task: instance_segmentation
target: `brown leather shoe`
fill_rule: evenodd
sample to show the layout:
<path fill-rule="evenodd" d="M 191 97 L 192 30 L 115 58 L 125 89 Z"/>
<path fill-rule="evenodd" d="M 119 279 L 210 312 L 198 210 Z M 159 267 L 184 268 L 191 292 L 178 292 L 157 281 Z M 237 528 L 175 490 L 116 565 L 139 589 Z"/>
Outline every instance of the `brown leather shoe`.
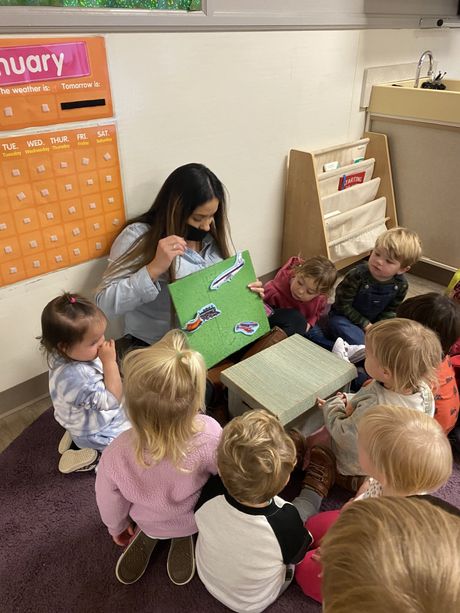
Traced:
<path fill-rule="evenodd" d="M 240 360 L 242 360 L 252 356 L 269 347 L 287 338 L 287 334 L 280 328 L 274 326 L 270 331 L 251 345 L 246 353 L 244 353 Z"/>
<path fill-rule="evenodd" d="M 337 472 L 335 483 L 344 489 L 352 493 L 356 493 L 363 483 L 366 477 L 365 476 L 343 475 Z"/>
<path fill-rule="evenodd" d="M 307 487 L 315 492 L 320 496 L 324 498 L 328 495 L 330 488 L 334 485 L 336 472 L 335 468 L 336 464 L 335 457 L 331 450 L 322 446 L 314 446 L 310 452 L 310 462 L 305 473 L 302 483 L 302 487 Z"/>
<path fill-rule="evenodd" d="M 302 468 L 304 458 L 307 450 L 306 439 L 301 433 L 294 429 L 291 429 L 287 431 L 288 436 L 292 439 L 296 448 L 296 467 Z"/>

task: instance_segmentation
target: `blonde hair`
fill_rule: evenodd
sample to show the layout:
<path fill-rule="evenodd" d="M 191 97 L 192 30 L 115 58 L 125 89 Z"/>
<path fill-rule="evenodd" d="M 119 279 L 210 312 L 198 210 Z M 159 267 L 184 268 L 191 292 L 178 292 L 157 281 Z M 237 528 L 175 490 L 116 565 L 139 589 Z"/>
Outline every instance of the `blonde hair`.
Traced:
<path fill-rule="evenodd" d="M 409 267 L 416 263 L 420 258 L 422 254 L 421 242 L 419 236 L 414 232 L 403 227 L 397 227 L 386 231 L 377 237 L 375 248 L 383 248 L 387 250 L 391 258 L 400 263 L 401 267 Z"/>
<path fill-rule="evenodd" d="M 171 330 L 158 342 L 148 348 L 135 350 L 127 354 L 123 361 L 122 368 L 124 375 L 123 384 L 129 418 L 132 424 L 136 440 L 136 460 L 143 466 L 158 462 L 164 458 L 169 458 L 178 468 L 184 460 L 190 447 L 191 439 L 199 430 L 196 418 L 197 413 L 204 405 L 206 378 L 206 367 L 202 355 L 188 348 L 185 335 L 179 330 Z"/>
<path fill-rule="evenodd" d="M 326 295 L 330 293 L 337 278 L 337 270 L 334 264 L 326 257 L 319 255 L 320 256 L 315 256 L 294 267 L 293 271 L 296 277 L 298 275 L 304 278 L 310 278 L 316 282 L 317 293 Z"/>
<path fill-rule="evenodd" d="M 365 452 L 370 461 L 384 479 L 386 485 L 402 496 L 423 493 L 433 492 L 446 483 L 452 473 L 452 453 L 449 441 L 443 430 L 436 420 L 421 412 L 411 409 L 394 406 L 378 405 L 368 410 L 358 424 L 358 443 Z"/>
<path fill-rule="evenodd" d="M 394 318 L 375 323 L 366 334 L 365 341 L 366 347 L 374 356 L 381 367 L 388 370 L 392 374 L 395 392 L 402 392 L 408 389 L 417 389 L 423 380 L 430 385 L 437 385 L 437 370 L 442 360 L 442 350 L 438 337 L 433 331 L 414 321 L 401 318 Z"/>
<path fill-rule="evenodd" d="M 224 427 L 222 437 L 218 447 L 217 458 L 219 473 L 226 488 L 232 497 L 241 502 L 255 504 L 266 502 L 281 491 L 294 467 L 296 460 L 296 452 L 294 444 L 279 421 L 274 415 L 262 410 L 251 410 L 233 419 Z"/>
<path fill-rule="evenodd" d="M 324 613 L 430 613 L 437 611 L 444 613 L 457 613 L 460 600 L 460 520 L 452 506 L 452 513 L 426 500 L 417 498 L 382 497 L 355 502 L 343 511 L 337 521 L 326 534 L 321 543 L 321 561 L 323 569 L 322 589 Z"/>

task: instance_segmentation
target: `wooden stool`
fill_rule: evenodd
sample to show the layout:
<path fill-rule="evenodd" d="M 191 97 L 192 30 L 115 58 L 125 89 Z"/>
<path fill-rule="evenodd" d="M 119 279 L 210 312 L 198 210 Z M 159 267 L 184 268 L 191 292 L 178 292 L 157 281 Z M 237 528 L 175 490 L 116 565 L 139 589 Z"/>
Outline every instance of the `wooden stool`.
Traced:
<path fill-rule="evenodd" d="M 349 384 L 357 375 L 355 366 L 299 335 L 294 335 L 221 372 L 221 380 L 229 389 L 229 412 L 232 417 L 241 414 L 249 409 L 266 409 L 278 416 L 283 425 L 297 426 L 297 422 L 302 423 L 302 430 L 304 434 L 312 433 L 324 423 L 321 410 L 316 405 L 316 397 L 326 398 Z"/>

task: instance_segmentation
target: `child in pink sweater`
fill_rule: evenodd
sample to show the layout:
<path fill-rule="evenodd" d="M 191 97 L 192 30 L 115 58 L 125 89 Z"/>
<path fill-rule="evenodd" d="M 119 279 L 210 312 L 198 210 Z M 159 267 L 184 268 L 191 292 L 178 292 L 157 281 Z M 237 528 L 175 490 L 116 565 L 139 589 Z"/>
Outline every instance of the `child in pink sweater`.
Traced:
<path fill-rule="evenodd" d="M 174 584 L 183 585 L 191 580 L 195 572 L 193 534 L 198 532 L 194 517 L 194 508 L 202 488 L 210 476 L 217 473 L 216 451 L 221 435 L 221 427 L 214 419 L 200 413 L 204 406 L 206 368 L 202 355 L 187 348 L 184 333 L 173 329 L 159 342 L 149 347 L 128 353 L 123 363 L 125 399 L 132 428 L 118 437 L 103 451 L 96 478 L 96 498 L 102 520 L 116 544 L 126 547 L 116 566 L 116 576 L 121 583 L 130 584 L 138 580 L 146 570 L 151 554 L 159 539 L 172 539 L 167 564 L 168 575 Z"/>
<path fill-rule="evenodd" d="M 321 316 L 326 313 L 328 296 L 332 289 L 337 277 L 337 271 L 333 263 L 324 256 L 315 256 L 305 261 L 301 257 L 294 256 L 289 259 L 283 267 L 279 270 L 274 279 L 265 284 L 265 302 L 276 309 L 292 309 L 298 311 L 304 318 L 304 333 L 307 338 L 331 350 L 334 343 L 329 341 L 325 337 L 317 323 Z"/>

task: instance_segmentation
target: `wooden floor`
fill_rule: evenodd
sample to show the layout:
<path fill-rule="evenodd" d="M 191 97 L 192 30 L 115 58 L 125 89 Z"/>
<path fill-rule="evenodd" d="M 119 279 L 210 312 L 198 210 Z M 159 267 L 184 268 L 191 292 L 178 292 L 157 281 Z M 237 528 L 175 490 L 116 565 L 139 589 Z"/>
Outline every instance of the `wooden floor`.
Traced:
<path fill-rule="evenodd" d="M 0 452 L 4 450 L 19 434 L 41 415 L 45 410 L 51 406 L 51 401 L 49 397 L 45 397 L 28 405 L 19 408 L 0 418 Z M 411 297 L 417 295 L 429 292 L 443 292 L 445 288 L 433 282 L 408 274 L 409 285 L 409 289 L 407 297 Z"/>
<path fill-rule="evenodd" d="M 9 412 L 8 414 L 0 418 L 0 452 L 2 451 L 47 409 L 51 406 L 51 400 L 48 396 L 30 404 Z"/>

